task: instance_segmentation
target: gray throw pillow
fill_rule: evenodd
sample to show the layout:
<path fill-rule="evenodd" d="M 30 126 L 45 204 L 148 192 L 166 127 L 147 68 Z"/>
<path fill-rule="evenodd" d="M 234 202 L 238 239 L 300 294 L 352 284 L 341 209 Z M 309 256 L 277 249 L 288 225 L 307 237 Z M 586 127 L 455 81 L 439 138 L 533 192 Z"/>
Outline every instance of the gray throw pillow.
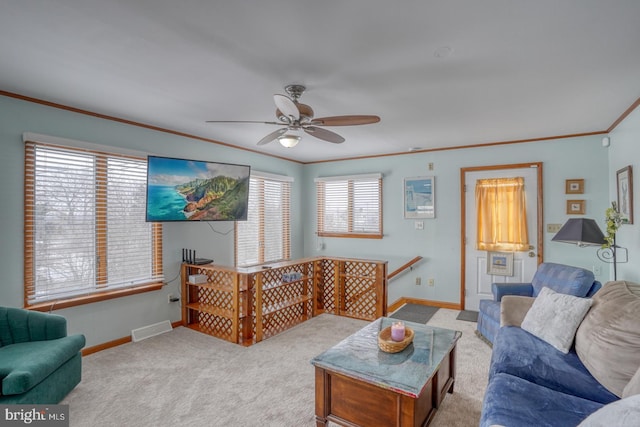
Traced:
<path fill-rule="evenodd" d="M 592 308 L 586 316 L 576 333 L 575 346 L 579 358 L 594 378 L 610 391 L 619 397 L 623 397 L 623 391 L 637 371 L 640 365 L 640 284 L 624 281 L 616 281 L 605 284 L 594 296 Z"/>
<path fill-rule="evenodd" d="M 572 345 L 576 331 L 592 304 L 592 300 L 587 298 L 581 298 L 556 292 L 549 288 L 544 287 L 536 298 L 521 325 L 523 329 L 548 343 L 560 351 L 567 354 Z"/>

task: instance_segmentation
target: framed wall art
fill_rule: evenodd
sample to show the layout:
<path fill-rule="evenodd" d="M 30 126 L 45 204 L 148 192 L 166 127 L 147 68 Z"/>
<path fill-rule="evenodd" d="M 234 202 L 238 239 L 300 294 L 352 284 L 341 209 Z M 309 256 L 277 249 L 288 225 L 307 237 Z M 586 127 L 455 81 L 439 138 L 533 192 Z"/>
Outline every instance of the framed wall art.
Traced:
<path fill-rule="evenodd" d="M 583 194 L 584 192 L 584 179 L 567 179 L 565 182 L 565 193 L 568 194 Z"/>
<path fill-rule="evenodd" d="M 405 178 L 404 183 L 404 218 L 408 219 L 417 218 L 435 218 L 435 199 L 434 176 L 430 177 L 421 177 Z"/>
<path fill-rule="evenodd" d="M 585 200 L 567 200 L 566 209 L 566 214 L 575 215 L 584 215 L 586 212 L 585 204 L 586 204 Z"/>
<path fill-rule="evenodd" d="M 630 165 L 617 171 L 616 177 L 617 187 L 617 203 L 619 211 L 624 223 L 633 224 L 633 189 L 632 166 Z"/>
<path fill-rule="evenodd" d="M 514 256 L 513 252 L 487 252 L 487 274 L 492 275 L 513 276 L 513 264 Z"/>

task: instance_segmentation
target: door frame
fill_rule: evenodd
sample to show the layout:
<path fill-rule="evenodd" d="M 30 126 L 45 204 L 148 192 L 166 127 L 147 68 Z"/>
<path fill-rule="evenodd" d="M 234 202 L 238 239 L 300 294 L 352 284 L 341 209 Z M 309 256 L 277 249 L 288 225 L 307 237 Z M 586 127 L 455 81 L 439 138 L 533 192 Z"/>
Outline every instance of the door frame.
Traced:
<path fill-rule="evenodd" d="M 537 170 L 537 222 L 536 226 L 537 232 L 537 259 L 538 265 L 543 262 L 543 223 L 543 162 L 496 165 L 468 167 L 460 168 L 460 175 L 461 217 L 461 238 L 460 242 L 461 252 L 460 275 L 461 279 L 460 286 L 460 304 L 461 310 L 465 310 L 466 256 L 466 186 L 465 177 L 467 172 L 488 171 L 494 170 L 515 169 L 530 167 L 535 167 Z"/>

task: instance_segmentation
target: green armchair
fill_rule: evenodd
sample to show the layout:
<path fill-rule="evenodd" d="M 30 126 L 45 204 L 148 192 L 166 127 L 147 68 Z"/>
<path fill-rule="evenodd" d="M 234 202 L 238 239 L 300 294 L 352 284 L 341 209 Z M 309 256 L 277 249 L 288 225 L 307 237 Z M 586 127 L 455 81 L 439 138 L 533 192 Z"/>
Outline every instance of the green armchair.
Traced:
<path fill-rule="evenodd" d="M 66 319 L 62 316 L 21 309 L 0 306 L 0 404 L 57 404 L 81 381 L 81 350 L 85 344 L 85 335 L 67 335 Z"/>

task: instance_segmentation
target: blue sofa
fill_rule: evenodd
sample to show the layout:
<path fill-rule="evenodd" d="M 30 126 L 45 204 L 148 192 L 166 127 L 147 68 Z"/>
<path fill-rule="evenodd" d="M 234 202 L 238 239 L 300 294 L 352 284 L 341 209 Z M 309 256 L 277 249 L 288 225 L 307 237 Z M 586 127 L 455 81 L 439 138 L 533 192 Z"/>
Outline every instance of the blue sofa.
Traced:
<path fill-rule="evenodd" d="M 590 309 L 578 327 L 570 350 L 566 354 L 521 327 L 535 299 L 530 297 L 508 296 L 504 298 L 501 317 L 502 326 L 496 334 L 479 427 L 501 426 L 514 427 L 549 427 L 638 426 L 640 421 L 640 328 L 640 285 L 620 281 L 608 283 L 595 295 Z"/>
<path fill-rule="evenodd" d="M 551 263 L 543 263 L 538 266 L 531 283 L 492 283 L 493 300 L 480 300 L 479 305 L 479 312 L 477 326 L 477 332 L 492 344 L 500 327 L 500 308 L 502 297 L 506 295 L 514 295 L 536 297 L 544 286 L 557 292 L 580 297 L 592 297 L 601 286 L 600 282 L 596 281 L 592 272 L 585 269 L 566 265 Z"/>
<path fill-rule="evenodd" d="M 0 307 L 0 404 L 57 404 L 81 381 L 81 350 L 85 344 L 85 335 L 75 335 L 67 336 L 66 319 L 61 316 L 16 308 Z"/>
<path fill-rule="evenodd" d="M 567 355 L 557 350 L 550 345 L 518 327 L 508 326 L 500 329 L 494 342 L 488 385 L 486 390 L 480 426 L 502 425 L 510 427 L 527 426 L 576 426 L 589 415 L 607 404 L 620 399 L 605 388 L 593 377 L 582 363 L 573 349 Z"/>

